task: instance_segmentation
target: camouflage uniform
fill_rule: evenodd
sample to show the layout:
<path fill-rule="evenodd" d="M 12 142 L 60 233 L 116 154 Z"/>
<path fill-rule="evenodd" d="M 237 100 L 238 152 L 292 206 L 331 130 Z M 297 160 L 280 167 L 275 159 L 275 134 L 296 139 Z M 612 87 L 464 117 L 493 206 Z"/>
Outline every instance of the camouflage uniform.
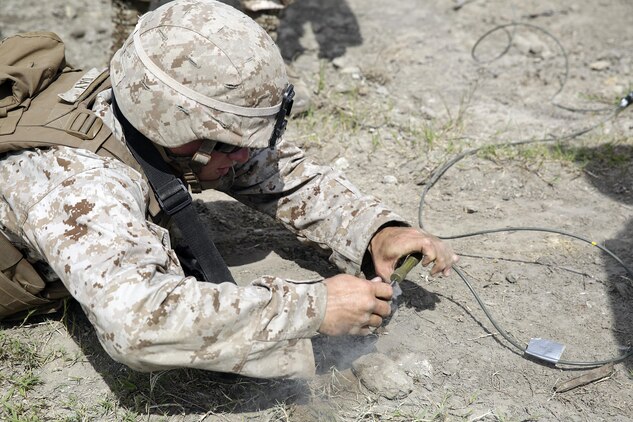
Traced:
<path fill-rule="evenodd" d="M 46 261 L 87 313 L 104 348 L 112 358 L 142 372 L 180 367 L 189 367 L 261 377 L 310 376 L 314 371 L 314 361 L 310 338 L 316 334 L 324 316 L 326 301 L 326 287 L 320 282 L 296 282 L 272 276 L 257 278 L 246 288 L 227 283 L 219 284 L 203 283 L 185 276 L 173 251 L 167 230 L 145 220 L 149 189 L 139 174 L 122 163 L 83 151 L 63 147 L 49 150 L 30 150 L 8 156 L 0 161 L 0 219 L 3 230 L 14 242 L 28 249 L 31 262 Z M 344 271 L 357 274 L 371 236 L 385 223 L 402 220 L 371 197 L 364 196 L 341 175 L 331 169 L 310 163 L 296 147 L 283 143 L 276 149 L 253 150 L 249 161 L 235 169 L 234 180 L 222 180 L 222 189 L 237 199 L 273 216 L 302 238 L 332 251 L 331 259 Z"/>
<path fill-rule="evenodd" d="M 327 291 L 321 280 L 300 282 L 264 275 L 243 288 L 230 283 L 203 283 L 185 274 L 171 245 L 169 231 L 147 219 L 150 190 L 141 175 L 124 163 L 79 149 L 57 147 L 13 152 L 0 158 L 0 228 L 50 280 L 59 278 L 86 313 L 108 355 L 140 372 L 188 367 L 260 377 L 300 377 L 313 375 L 315 367 L 310 338 L 317 333 L 325 314 Z M 358 274 L 371 237 L 385 224 L 405 224 L 403 220 L 376 200 L 359 192 L 350 182 L 332 168 L 310 163 L 299 149 L 283 141 L 274 148 L 266 148 L 276 121 L 275 111 L 286 83 L 283 59 L 262 29 L 234 9 L 188 0 L 145 16 L 138 30 L 112 60 L 112 89 L 101 92 L 93 109 L 121 142 L 123 134 L 110 106 L 113 91 L 123 114 L 153 142 L 168 147 L 186 144 L 194 139 L 214 139 L 251 148 L 248 160 L 215 183 L 215 188 L 277 219 L 304 240 L 331 252 L 331 260 L 345 272 Z M 178 83 L 177 78 L 186 79 L 187 86 Z"/>

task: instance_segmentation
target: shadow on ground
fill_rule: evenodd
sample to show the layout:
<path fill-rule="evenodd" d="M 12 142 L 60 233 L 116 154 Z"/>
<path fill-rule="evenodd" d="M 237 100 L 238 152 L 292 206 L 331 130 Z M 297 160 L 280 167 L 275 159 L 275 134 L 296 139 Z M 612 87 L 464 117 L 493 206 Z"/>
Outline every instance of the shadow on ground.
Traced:
<path fill-rule="evenodd" d="M 633 248 L 633 208 L 630 208 L 628 221 L 625 226 L 621 228 L 615 238 L 605 240 L 604 246 L 620 258 L 628 268 L 628 270 L 605 254 L 605 271 L 609 275 L 608 284 L 610 290 L 611 308 L 615 321 L 615 325 L 612 329 L 620 347 L 633 347 L 633 258 L 631 254 Z M 610 143 L 590 148 L 568 148 L 573 152 L 577 162 L 583 167 L 585 178 L 603 194 L 612 199 L 627 205 L 633 205 L 633 146 L 613 144 Z M 633 370 L 633 357 L 624 362 L 629 371 Z"/>
<path fill-rule="evenodd" d="M 305 53 L 306 49 L 301 43 L 301 39 L 305 34 L 306 28 L 309 26 L 315 37 L 318 47 L 318 57 L 330 60 L 344 55 L 348 47 L 356 46 L 362 44 L 362 38 L 359 25 L 355 16 L 348 4 L 345 0 L 298 0 L 287 8 L 279 29 L 279 35 L 278 44 L 285 59 L 292 60 Z"/>

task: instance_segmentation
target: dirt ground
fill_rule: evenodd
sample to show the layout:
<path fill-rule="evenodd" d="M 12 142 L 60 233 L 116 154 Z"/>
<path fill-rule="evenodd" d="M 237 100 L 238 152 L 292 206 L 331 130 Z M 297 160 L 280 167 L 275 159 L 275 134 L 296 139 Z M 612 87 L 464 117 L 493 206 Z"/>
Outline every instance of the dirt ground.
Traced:
<path fill-rule="evenodd" d="M 633 267 L 633 107 L 615 115 L 614 108 L 633 88 L 633 31 L 630 24 L 633 7 L 631 0 L 522 1 L 458 0 L 298 0 L 286 12 L 280 31 L 279 46 L 313 93 L 310 112 L 293 119 L 286 135 L 305 148 L 315 160 L 343 169 L 352 181 L 418 225 L 420 195 L 436 169 L 462 151 L 482 148 L 454 164 L 429 191 L 422 208 L 424 228 L 442 237 L 498 228 L 536 227 L 554 230 L 503 232 L 449 240 L 461 256 L 459 266 L 501 327 L 523 345 L 533 338 L 551 339 L 566 346 L 562 360 L 588 362 L 606 360 L 624 353 L 633 342 L 633 277 L 627 268 L 590 242 L 608 248 L 627 265 Z M 274 420 L 629 421 L 633 420 L 633 358 L 619 363 L 603 379 L 563 392 L 554 389 L 557 384 L 588 373 L 588 368 L 557 366 L 524 358 L 495 329 L 458 274 L 435 279 L 419 266 L 409 274 L 392 318 L 374 335 L 364 338 L 315 338 L 319 375 L 310 381 L 259 380 L 188 370 L 142 375 L 112 361 L 102 350 L 81 310 L 71 302 L 63 313 L 0 327 L 0 420 L 54 420 Z M 202 194 L 196 206 L 210 221 L 214 235 L 236 278 L 244 283 L 264 272 L 295 279 L 335 274 L 326 257 L 301 244 L 276 223 L 219 194 Z M 26 30 L 54 30 L 67 42 L 70 62 L 86 67 L 107 65 L 111 33 L 109 1 L 51 0 L 1 0 L 0 29 L 3 36 Z M 545 141 L 507 148 L 501 144 L 533 139 Z M 383 366 L 363 365 L 363 356 L 377 359 Z M 554 231 L 560 231 L 587 239 L 590 243 Z"/>

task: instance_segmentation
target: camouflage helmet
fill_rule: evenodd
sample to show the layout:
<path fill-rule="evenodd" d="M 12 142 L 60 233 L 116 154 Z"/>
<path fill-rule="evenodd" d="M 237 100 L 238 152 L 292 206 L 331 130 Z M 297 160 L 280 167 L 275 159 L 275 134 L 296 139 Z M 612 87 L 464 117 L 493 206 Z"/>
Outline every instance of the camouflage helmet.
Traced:
<path fill-rule="evenodd" d="M 123 46 L 114 56 L 111 62 L 111 79 L 118 108 L 134 127 L 153 142 L 165 147 L 177 147 L 195 140 L 208 139 L 238 146 L 259 148 L 268 146 L 281 106 L 284 90 L 289 88 L 284 62 L 276 45 L 264 30 L 251 19 L 236 9 L 218 1 L 208 0 L 176 0 L 143 15 Z"/>

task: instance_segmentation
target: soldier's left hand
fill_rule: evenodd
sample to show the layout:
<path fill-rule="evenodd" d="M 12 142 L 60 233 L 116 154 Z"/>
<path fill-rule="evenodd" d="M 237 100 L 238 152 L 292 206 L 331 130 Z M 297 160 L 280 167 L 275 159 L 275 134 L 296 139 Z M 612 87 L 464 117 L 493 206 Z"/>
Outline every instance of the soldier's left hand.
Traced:
<path fill-rule="evenodd" d="M 421 265 L 426 266 L 433 262 L 430 274 L 449 276 L 452 265 L 460 259 L 453 251 L 449 244 L 430 234 L 418 228 L 406 227 L 385 227 L 374 236 L 370 243 L 370 250 L 376 272 L 383 280 L 388 281 L 400 258 L 412 253 L 423 253 L 423 259 Z"/>

